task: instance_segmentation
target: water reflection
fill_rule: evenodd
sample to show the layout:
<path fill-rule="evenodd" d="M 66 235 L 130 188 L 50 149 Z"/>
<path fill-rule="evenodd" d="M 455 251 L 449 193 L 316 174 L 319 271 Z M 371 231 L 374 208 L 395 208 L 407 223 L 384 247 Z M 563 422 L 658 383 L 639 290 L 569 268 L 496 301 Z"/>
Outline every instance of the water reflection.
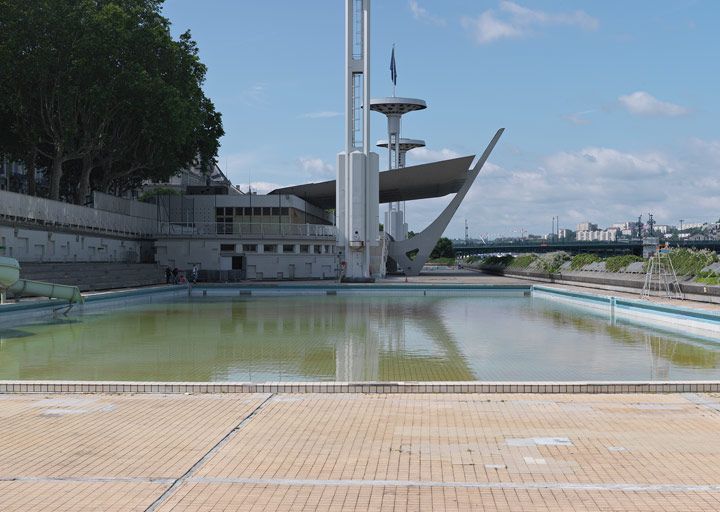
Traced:
<path fill-rule="evenodd" d="M 55 379 L 213 381 L 331 380 L 344 381 L 547 380 L 664 379 L 719 378 L 720 353 L 716 346 L 704 345 L 693 338 L 670 335 L 611 322 L 606 318 L 556 304 L 519 297 L 311 297 L 257 297 L 181 299 L 175 302 L 150 303 L 103 314 L 86 313 L 74 322 L 12 326 L 0 332 L 0 379 Z"/>
<path fill-rule="evenodd" d="M 641 328 L 627 320 L 621 320 L 590 312 L 581 313 L 577 310 L 568 308 L 552 309 L 546 306 L 540 306 L 537 311 L 550 320 L 557 329 L 566 329 L 569 325 L 578 331 L 586 333 L 594 333 L 601 329 L 615 342 L 623 345 L 646 349 L 650 371 L 647 376 L 650 380 L 672 380 L 672 366 L 689 368 L 717 369 L 720 364 L 720 353 L 716 344 L 702 339 L 663 332 L 654 332 L 647 328 Z"/>

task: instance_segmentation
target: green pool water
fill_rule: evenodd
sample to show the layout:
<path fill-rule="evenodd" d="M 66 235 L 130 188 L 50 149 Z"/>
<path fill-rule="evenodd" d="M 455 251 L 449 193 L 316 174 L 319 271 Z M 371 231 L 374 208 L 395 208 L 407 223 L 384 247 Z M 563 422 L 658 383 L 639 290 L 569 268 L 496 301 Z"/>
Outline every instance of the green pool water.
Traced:
<path fill-rule="evenodd" d="M 609 318 L 540 298 L 468 296 L 452 297 L 342 296 L 328 296 L 212 298 L 208 297 L 168 299 L 121 307 L 108 305 L 103 312 L 86 311 L 62 320 L 46 318 L 0 326 L 0 379 L 51 380 L 237 381 L 432 381 L 471 380 L 499 381 L 520 380 L 699 380 L 720 378 L 720 344 L 642 327 L 611 322 Z"/>

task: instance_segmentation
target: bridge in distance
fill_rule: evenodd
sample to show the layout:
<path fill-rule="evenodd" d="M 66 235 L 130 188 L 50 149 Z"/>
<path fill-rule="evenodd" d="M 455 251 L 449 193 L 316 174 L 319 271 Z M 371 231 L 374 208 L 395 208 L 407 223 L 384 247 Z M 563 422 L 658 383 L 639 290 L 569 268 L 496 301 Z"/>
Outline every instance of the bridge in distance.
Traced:
<path fill-rule="evenodd" d="M 641 238 L 632 240 L 613 242 L 565 242 L 529 241 L 510 243 L 495 243 L 476 245 L 455 244 L 454 248 L 457 255 L 462 256 L 501 253 L 543 253 L 559 251 L 564 251 L 571 254 L 590 253 L 605 256 L 628 254 L 642 255 L 642 248 L 643 244 Z M 702 241 L 690 241 L 670 242 L 671 247 L 680 247 L 720 251 L 720 240 L 704 240 Z"/>

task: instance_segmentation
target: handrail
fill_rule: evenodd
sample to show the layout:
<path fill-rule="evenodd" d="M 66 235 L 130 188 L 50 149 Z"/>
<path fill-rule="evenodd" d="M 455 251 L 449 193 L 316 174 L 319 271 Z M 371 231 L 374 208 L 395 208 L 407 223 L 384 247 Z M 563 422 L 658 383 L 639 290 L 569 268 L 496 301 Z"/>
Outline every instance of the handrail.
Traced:
<path fill-rule="evenodd" d="M 220 223 L 214 222 L 202 223 L 198 222 L 188 223 L 162 222 L 158 224 L 158 237 L 189 237 L 196 236 L 246 238 L 274 238 L 283 237 L 336 239 L 336 226 L 315 224 L 264 223 L 242 223 L 234 222 Z"/>

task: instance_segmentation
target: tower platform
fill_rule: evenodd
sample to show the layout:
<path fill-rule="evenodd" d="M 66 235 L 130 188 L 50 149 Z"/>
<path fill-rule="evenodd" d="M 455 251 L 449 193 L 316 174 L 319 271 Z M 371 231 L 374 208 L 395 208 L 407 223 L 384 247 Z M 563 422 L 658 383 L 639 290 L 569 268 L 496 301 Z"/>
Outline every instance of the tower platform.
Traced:
<path fill-rule="evenodd" d="M 401 115 L 413 111 L 427 109 L 426 101 L 414 98 L 388 97 L 384 98 L 370 99 L 370 110 L 382 113 L 386 115 Z"/>

